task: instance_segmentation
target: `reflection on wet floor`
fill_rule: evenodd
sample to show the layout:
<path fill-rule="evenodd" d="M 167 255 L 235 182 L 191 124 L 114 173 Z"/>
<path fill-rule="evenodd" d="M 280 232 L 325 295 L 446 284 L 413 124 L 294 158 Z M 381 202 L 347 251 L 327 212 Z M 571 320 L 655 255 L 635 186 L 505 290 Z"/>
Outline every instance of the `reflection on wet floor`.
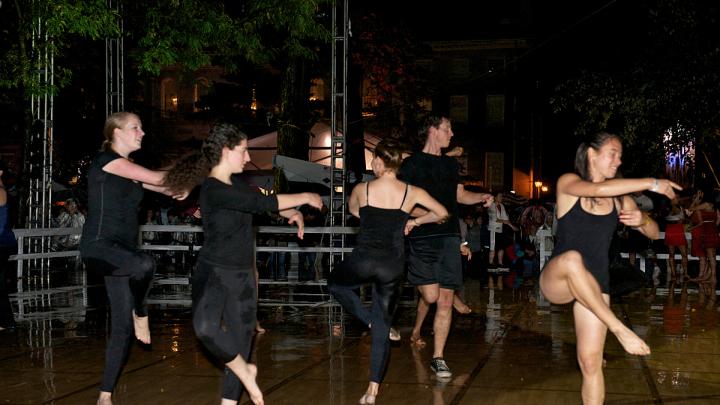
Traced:
<path fill-rule="evenodd" d="M 575 357 L 575 343 L 571 306 L 549 306 L 531 285 L 517 289 L 489 290 L 471 279 L 463 292 L 473 311 L 470 315 L 455 315 L 445 357 L 455 376 L 448 381 L 437 381 L 428 366 L 432 352 L 431 321 L 426 321 L 424 333 L 429 345 L 422 350 L 410 346 L 408 339 L 414 317 L 414 307 L 400 306 L 395 321 L 404 339 L 393 345 L 389 367 L 378 398 L 378 404 L 580 404 L 580 376 Z M 654 353 L 645 359 L 626 355 L 615 338 L 609 335 L 605 349 L 607 404 L 712 404 L 720 402 L 720 312 L 690 284 L 688 288 L 646 289 L 614 301 L 613 310 L 649 343 Z M 99 306 L 83 307 L 83 295 L 68 291 L 66 298 L 55 297 L 33 308 L 37 312 L 21 323 L 17 330 L 0 332 L 0 404 L 93 404 L 97 396 L 108 327 L 107 310 Z M 319 306 L 261 307 L 259 318 L 268 332 L 257 336 L 253 356 L 259 367 L 259 380 L 268 404 L 355 404 L 367 386 L 370 339 L 364 327 L 354 320 L 346 320 L 343 337 L 332 337 L 332 324 L 341 317 L 337 307 Z M 188 307 L 154 307 L 150 314 L 153 338 L 152 348 L 135 345 L 114 396 L 115 404 L 218 404 L 220 396 L 220 368 L 209 361 L 194 337 Z M 87 293 L 91 303 L 97 301 L 91 288 Z"/>

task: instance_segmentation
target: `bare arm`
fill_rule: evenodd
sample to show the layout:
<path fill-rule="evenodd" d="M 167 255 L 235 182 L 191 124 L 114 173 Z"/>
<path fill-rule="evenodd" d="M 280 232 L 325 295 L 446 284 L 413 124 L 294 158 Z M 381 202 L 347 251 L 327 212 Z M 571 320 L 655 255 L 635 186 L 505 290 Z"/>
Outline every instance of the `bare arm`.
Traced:
<path fill-rule="evenodd" d="M 348 201 L 348 208 L 350 213 L 354 216 L 359 218 L 360 196 L 362 192 L 360 189 L 363 187 L 357 185 L 353 190 L 350 197 Z M 367 187 L 367 183 L 363 183 L 365 190 Z"/>
<path fill-rule="evenodd" d="M 173 193 L 163 185 L 166 171 L 151 170 L 139 165 L 124 158 L 118 158 L 110 162 L 103 167 L 103 171 L 135 181 L 140 182 L 145 189 L 167 195 L 179 200 L 185 199 L 189 195 L 189 190 L 179 193 Z"/>
<path fill-rule="evenodd" d="M 584 180 L 574 173 L 569 173 L 560 177 L 558 181 L 557 188 L 558 194 L 564 194 L 576 197 L 616 197 L 634 192 L 647 190 L 664 195 L 671 199 L 675 199 L 675 194 L 674 190 L 682 190 L 682 187 L 671 181 L 664 179 L 645 178 L 635 179 L 611 179 L 596 183 Z"/>
<path fill-rule="evenodd" d="M 426 191 L 421 188 L 413 186 L 410 186 L 410 201 L 413 205 L 417 204 L 421 205 L 427 209 L 425 213 L 408 221 L 405 228 L 405 234 L 407 234 L 411 231 L 413 227 L 432 222 L 442 222 L 446 220 L 449 215 L 446 208 L 436 200 L 429 195 Z"/>
<path fill-rule="evenodd" d="M 103 168 L 104 171 L 115 175 L 146 184 L 157 186 L 162 186 L 166 172 L 151 170 L 139 165 L 124 158 L 117 158 L 106 164 Z"/>
<path fill-rule="evenodd" d="M 657 223 L 646 213 L 639 210 L 635 202 L 631 197 L 626 195 L 627 196 L 623 196 L 622 210 L 620 211 L 619 218 L 620 222 L 635 229 L 650 239 L 655 240 L 659 238 L 659 228 Z"/>
<path fill-rule="evenodd" d="M 458 184 L 457 189 L 457 202 L 467 205 L 473 205 L 483 203 L 485 207 L 489 207 L 492 203 L 494 199 L 491 194 L 471 192 L 465 189 L 462 184 Z"/>
<path fill-rule="evenodd" d="M 305 193 L 289 194 L 277 194 L 278 206 L 279 211 L 300 206 L 306 204 L 318 209 L 322 208 L 323 205 L 322 200 L 318 194 L 306 192 Z"/>

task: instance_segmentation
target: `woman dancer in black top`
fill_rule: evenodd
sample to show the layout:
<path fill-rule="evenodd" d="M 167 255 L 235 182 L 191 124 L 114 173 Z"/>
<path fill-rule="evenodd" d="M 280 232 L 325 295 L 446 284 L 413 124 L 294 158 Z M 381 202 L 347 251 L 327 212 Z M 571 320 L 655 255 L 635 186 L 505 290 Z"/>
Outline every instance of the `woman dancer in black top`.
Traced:
<path fill-rule="evenodd" d="M 83 231 L 80 247 L 81 257 L 89 269 L 103 271 L 105 275 L 105 284 L 110 304 L 111 318 L 111 336 L 107 345 L 106 361 L 98 404 L 111 404 L 111 395 L 120 374 L 129 350 L 133 331 L 137 339 L 146 344 L 151 343 L 147 311 L 145 301 L 155 269 L 153 257 L 137 250 L 138 212 L 144 189 L 165 193 L 179 199 L 185 198 L 187 193 L 171 193 L 163 185 L 165 172 L 149 170 L 132 162 L 128 157 L 130 153 L 140 149 L 144 133 L 138 116 L 128 112 L 117 112 L 107 118 L 104 129 L 105 140 L 101 151 L 94 159 L 88 171 L 88 215 Z"/>
<path fill-rule="evenodd" d="M 563 304 L 575 301 L 573 309 L 577 340 L 577 355 L 583 377 L 582 396 L 584 404 L 602 404 L 604 400 L 604 379 L 602 371 L 603 351 L 606 333 L 609 328 L 629 354 L 648 355 L 650 350 L 646 343 L 616 317 L 609 306 L 609 245 L 618 220 L 624 224 L 633 227 L 651 239 L 657 239 L 659 235 L 657 224 L 638 209 L 633 199 L 626 195 L 632 192 L 646 190 L 662 194 L 671 199 L 675 198 L 674 189 L 681 189 L 678 185 L 670 181 L 650 178 L 640 179 L 614 179 L 621 162 L 622 146 L 618 136 L 602 132 L 596 135 L 591 142 L 582 144 L 576 152 L 575 173 L 566 173 L 557 182 L 557 203 L 556 214 L 558 219 L 557 242 L 551 259 L 545 266 L 540 277 L 540 287 L 545 297 L 554 304 Z"/>
<path fill-rule="evenodd" d="M 236 404 L 242 393 L 242 383 L 254 404 L 263 404 L 263 396 L 256 382 L 257 367 L 248 363 L 256 320 L 256 290 L 252 225 L 252 215 L 274 211 L 298 225 L 298 237 L 303 238 L 303 218 L 299 211 L 291 208 L 306 204 L 318 208 L 322 208 L 322 199 L 315 193 L 283 194 L 266 196 L 250 189 L 242 179 L 232 175 L 241 172 L 250 159 L 247 147 L 247 136 L 236 127 L 228 124 L 217 124 L 212 128 L 199 153 L 185 158 L 175 165 L 168 174 L 166 185 L 173 190 L 188 190 L 201 182 L 200 207 L 203 222 L 204 240 L 192 280 L 193 324 L 198 337 L 209 351 L 226 365 L 221 404 Z"/>
<path fill-rule="evenodd" d="M 404 267 L 404 234 L 417 225 L 445 220 L 448 214 L 446 209 L 422 189 L 397 180 L 396 175 L 402 161 L 402 152 L 392 141 L 384 140 L 377 145 L 371 165 L 376 179 L 367 183 L 362 183 L 354 188 L 348 203 L 350 213 L 360 218 L 360 232 L 357 239 L 357 244 L 351 256 L 341 263 L 338 269 L 330 274 L 328 282 L 330 291 L 346 310 L 371 327 L 372 343 L 369 385 L 359 404 L 373 404 L 378 393 L 380 383 L 384 374 L 389 354 L 389 335 L 392 311 L 395 303 L 398 283 L 402 276 Z M 353 290 L 366 283 L 372 283 L 373 295 L 371 312 L 363 306 L 358 296 Z M 417 203 L 430 211 L 408 222 L 409 213 Z"/>

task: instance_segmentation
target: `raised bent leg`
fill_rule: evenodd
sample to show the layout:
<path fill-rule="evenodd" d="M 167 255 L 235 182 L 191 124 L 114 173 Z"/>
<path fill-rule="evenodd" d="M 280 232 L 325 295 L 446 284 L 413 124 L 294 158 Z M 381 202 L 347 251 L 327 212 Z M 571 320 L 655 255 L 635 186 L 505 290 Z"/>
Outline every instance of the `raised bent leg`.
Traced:
<path fill-rule="evenodd" d="M 599 318 L 618 339 L 625 350 L 630 354 L 643 355 L 651 354 L 648 345 L 617 318 L 603 298 L 603 295 L 597 282 L 590 272 L 586 269 L 581 256 L 577 251 L 567 251 L 553 258 L 546 266 L 540 275 L 540 285 L 543 295 L 551 302 L 557 304 L 564 304 L 575 300 L 588 309 Z"/>

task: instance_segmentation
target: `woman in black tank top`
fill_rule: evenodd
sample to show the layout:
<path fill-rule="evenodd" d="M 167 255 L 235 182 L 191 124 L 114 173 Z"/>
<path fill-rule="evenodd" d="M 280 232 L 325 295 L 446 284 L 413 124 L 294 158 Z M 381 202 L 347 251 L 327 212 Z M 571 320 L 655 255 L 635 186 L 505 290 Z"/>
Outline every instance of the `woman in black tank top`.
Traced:
<path fill-rule="evenodd" d="M 614 179 L 621 162 L 622 146 L 618 136 L 603 132 L 596 135 L 592 141 L 581 145 L 577 150 L 575 164 L 576 173 L 567 173 L 558 179 L 556 215 L 558 220 L 557 241 L 552 257 L 545 266 L 540 277 L 540 285 L 543 295 L 553 304 L 575 303 L 573 308 L 577 340 L 577 356 L 583 377 L 582 396 L 584 404 L 603 404 L 605 391 L 602 368 L 604 343 L 607 330 L 614 334 L 628 354 L 648 355 L 650 350 L 647 344 L 617 318 L 610 308 L 608 266 L 609 244 L 618 221 L 639 231 L 648 238 L 655 239 L 659 237 L 658 225 L 639 210 L 629 193 L 646 190 L 662 194 L 671 199 L 675 198 L 674 189 L 682 189 L 672 181 L 649 178 L 641 179 Z"/>
<path fill-rule="evenodd" d="M 352 191 L 348 204 L 350 213 L 360 218 L 360 231 L 353 253 L 330 274 L 328 282 L 329 290 L 345 309 L 371 328 L 372 342 L 370 369 L 370 382 L 366 391 L 360 400 L 359 404 L 374 404 L 386 368 L 389 351 L 389 332 L 398 284 L 404 271 L 404 236 L 415 226 L 425 223 L 444 221 L 448 214 L 446 209 L 421 188 L 412 186 L 398 180 L 396 175 L 402 160 L 402 151 L 393 141 L 384 140 L 377 144 L 371 165 L 376 179 L 370 182 L 357 185 Z M 354 290 L 367 283 L 372 283 L 372 310 L 365 308 Z M 408 215 L 417 203 L 430 210 L 408 222 Z"/>

